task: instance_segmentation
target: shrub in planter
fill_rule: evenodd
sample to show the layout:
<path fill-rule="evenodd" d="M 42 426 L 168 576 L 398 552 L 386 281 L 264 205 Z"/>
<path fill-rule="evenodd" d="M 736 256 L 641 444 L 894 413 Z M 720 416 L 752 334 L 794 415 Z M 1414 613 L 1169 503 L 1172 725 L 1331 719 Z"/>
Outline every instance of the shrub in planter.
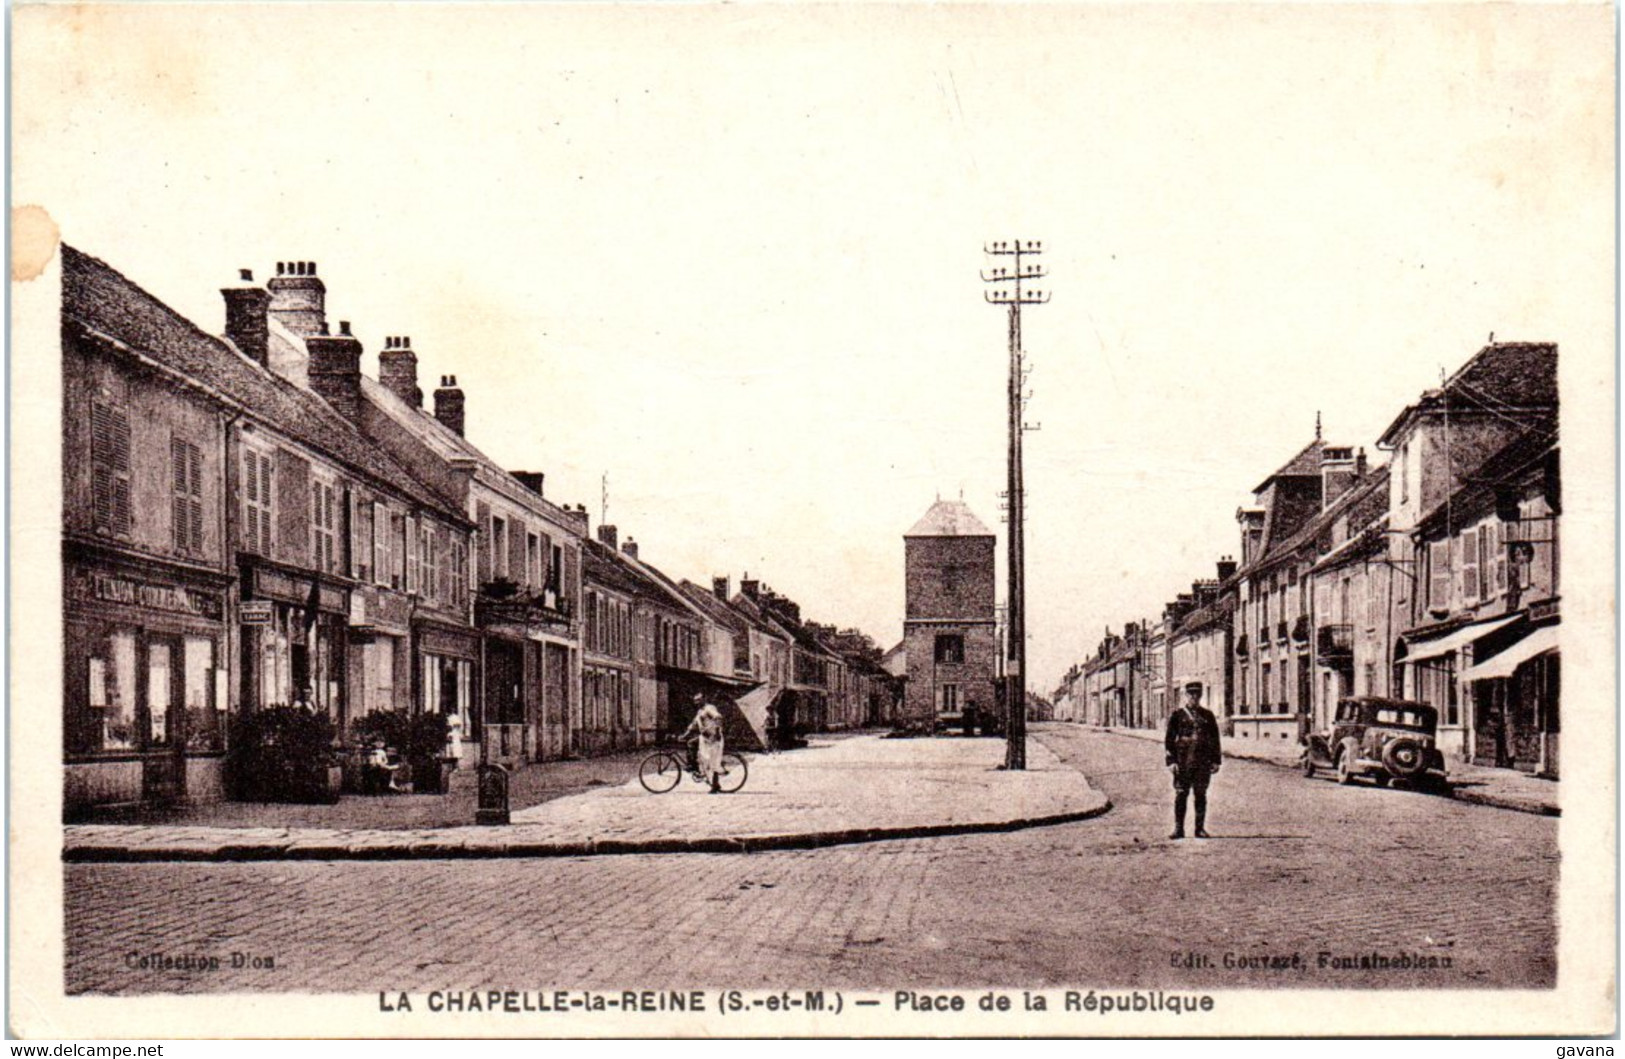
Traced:
<path fill-rule="evenodd" d="M 338 791 L 331 781 L 332 768 L 338 763 L 333 748 L 335 729 L 327 715 L 296 707 L 270 707 L 238 716 L 233 726 L 229 759 L 233 794 L 238 800 L 329 804 L 337 800 Z"/>
<path fill-rule="evenodd" d="M 410 769 L 414 791 L 418 793 L 440 793 L 443 789 L 441 758 L 445 757 L 449 726 L 444 716 L 438 713 L 412 714 L 404 710 L 386 710 L 366 714 L 351 724 L 352 739 L 364 749 L 377 742 L 394 750 Z"/>

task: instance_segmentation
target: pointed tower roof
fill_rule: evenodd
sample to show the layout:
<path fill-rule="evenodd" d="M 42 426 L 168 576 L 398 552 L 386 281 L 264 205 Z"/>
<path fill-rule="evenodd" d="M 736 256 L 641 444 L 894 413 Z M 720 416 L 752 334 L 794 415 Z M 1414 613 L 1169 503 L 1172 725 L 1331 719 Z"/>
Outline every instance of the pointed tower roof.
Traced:
<path fill-rule="evenodd" d="M 962 500 L 937 500 L 904 536 L 909 537 L 953 536 L 995 536 Z"/>

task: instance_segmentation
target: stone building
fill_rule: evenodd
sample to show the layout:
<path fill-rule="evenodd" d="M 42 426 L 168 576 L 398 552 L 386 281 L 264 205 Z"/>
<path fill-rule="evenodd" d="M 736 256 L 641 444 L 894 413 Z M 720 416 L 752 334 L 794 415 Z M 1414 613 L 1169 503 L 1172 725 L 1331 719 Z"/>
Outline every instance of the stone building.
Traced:
<path fill-rule="evenodd" d="M 1507 677 L 1490 677 L 1478 666 L 1532 634 L 1537 621 L 1524 611 L 1535 600 L 1540 622 L 1555 618 L 1557 583 L 1557 346 L 1547 343 L 1499 343 L 1485 346 L 1438 388 L 1429 390 L 1399 414 L 1377 443 L 1392 452 L 1388 522 L 1389 562 L 1411 574 L 1396 580 L 1392 686 L 1402 695 L 1430 703 L 1440 711 L 1440 748 L 1460 759 L 1508 759 L 1492 746 L 1519 739 L 1511 733 L 1480 736 L 1476 705 L 1462 679 L 1468 669 L 1478 670 L 1474 683 Z M 1539 709 L 1556 735 L 1556 664 L 1549 659 L 1529 668 L 1529 701 L 1549 703 Z M 1539 769 L 1539 721 L 1529 718 L 1523 755 L 1511 752 L 1510 759 Z M 1486 686 L 1485 721 L 1507 728 L 1505 707 L 1497 707 L 1491 684 Z M 1555 739 L 1546 741 L 1555 759 Z"/>
<path fill-rule="evenodd" d="M 66 802 L 70 814 L 110 804 L 218 797 L 225 788 L 223 760 L 235 711 L 299 704 L 328 714 L 341 733 L 361 713 L 412 706 L 411 618 L 414 612 L 467 627 L 468 601 L 455 556 L 467 554 L 470 525 L 444 496 L 449 479 L 417 476 L 366 441 L 360 429 L 359 343 L 344 324 L 328 334 L 315 267 L 305 262 L 279 270 L 297 295 L 286 304 L 248 278 L 225 290 L 229 336 L 214 339 L 99 260 L 63 248 Z M 311 330 L 299 343 L 271 341 L 284 316 Z M 302 382 L 296 383 L 269 365 L 273 353 L 298 360 Z"/>
<path fill-rule="evenodd" d="M 961 500 L 938 500 L 904 536 L 905 566 L 905 604 L 904 637 L 908 674 L 899 726 L 929 730 L 943 720 L 955 721 L 972 705 L 984 716 L 995 715 L 1000 700 L 996 695 L 995 536 Z"/>

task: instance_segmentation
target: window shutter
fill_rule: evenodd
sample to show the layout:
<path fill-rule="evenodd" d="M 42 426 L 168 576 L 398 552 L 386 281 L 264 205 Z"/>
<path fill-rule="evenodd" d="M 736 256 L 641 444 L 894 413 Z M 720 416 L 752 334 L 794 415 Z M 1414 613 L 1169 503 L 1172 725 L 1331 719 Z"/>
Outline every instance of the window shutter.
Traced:
<path fill-rule="evenodd" d="M 387 507 L 376 501 L 371 504 L 371 513 L 373 529 L 373 581 L 381 586 L 388 583 L 389 552 L 388 548 L 389 518 Z"/>
<path fill-rule="evenodd" d="M 492 529 L 491 511 L 489 505 L 484 503 L 476 503 L 477 532 L 487 540 L 474 542 L 476 575 L 477 584 L 482 585 L 492 580 L 493 574 L 491 560 L 491 544 L 490 540 Z"/>
<path fill-rule="evenodd" d="M 1507 585 L 1507 571 L 1504 527 L 1499 521 L 1490 523 L 1490 546 L 1494 567 L 1494 586 L 1497 593 L 1505 592 Z"/>
<path fill-rule="evenodd" d="M 1450 554 L 1450 543 L 1446 541 L 1432 542 L 1429 550 L 1430 570 L 1429 593 L 1429 608 L 1443 610 L 1448 609 L 1451 583 Z"/>
<path fill-rule="evenodd" d="M 410 593 L 418 590 L 418 575 L 417 562 L 418 556 L 417 521 L 408 515 L 404 521 L 406 550 L 405 561 L 405 590 Z"/>
<path fill-rule="evenodd" d="M 527 535 L 525 523 L 516 519 L 509 527 L 508 536 L 509 577 L 517 583 L 524 583 L 526 579 L 526 547 Z"/>
<path fill-rule="evenodd" d="M 191 545 L 189 506 L 187 444 L 179 438 L 171 437 L 172 501 L 172 542 L 175 549 L 181 552 L 190 551 Z"/>
<path fill-rule="evenodd" d="M 128 534 L 131 524 L 130 481 L 130 430 L 128 416 L 124 411 L 105 404 L 92 403 L 92 475 L 93 513 L 97 526 L 117 534 Z"/>
<path fill-rule="evenodd" d="M 300 546 L 311 539 L 309 524 L 311 509 L 308 499 L 311 489 L 310 463 L 290 450 L 278 448 L 275 453 L 273 502 L 271 508 L 275 522 L 273 533 L 280 546 L 280 559 L 297 564 L 305 558 L 300 553 Z"/>

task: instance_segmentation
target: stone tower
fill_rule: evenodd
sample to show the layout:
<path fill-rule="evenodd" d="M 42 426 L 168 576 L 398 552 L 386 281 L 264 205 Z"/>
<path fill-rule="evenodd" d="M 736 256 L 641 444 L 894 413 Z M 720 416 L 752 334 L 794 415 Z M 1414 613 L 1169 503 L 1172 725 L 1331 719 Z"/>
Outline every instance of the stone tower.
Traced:
<path fill-rule="evenodd" d="M 938 500 L 905 535 L 905 607 L 904 636 L 908 677 L 900 727 L 929 730 L 942 717 L 957 722 L 967 706 L 973 705 L 984 718 L 996 714 L 995 536 L 961 500 Z"/>

